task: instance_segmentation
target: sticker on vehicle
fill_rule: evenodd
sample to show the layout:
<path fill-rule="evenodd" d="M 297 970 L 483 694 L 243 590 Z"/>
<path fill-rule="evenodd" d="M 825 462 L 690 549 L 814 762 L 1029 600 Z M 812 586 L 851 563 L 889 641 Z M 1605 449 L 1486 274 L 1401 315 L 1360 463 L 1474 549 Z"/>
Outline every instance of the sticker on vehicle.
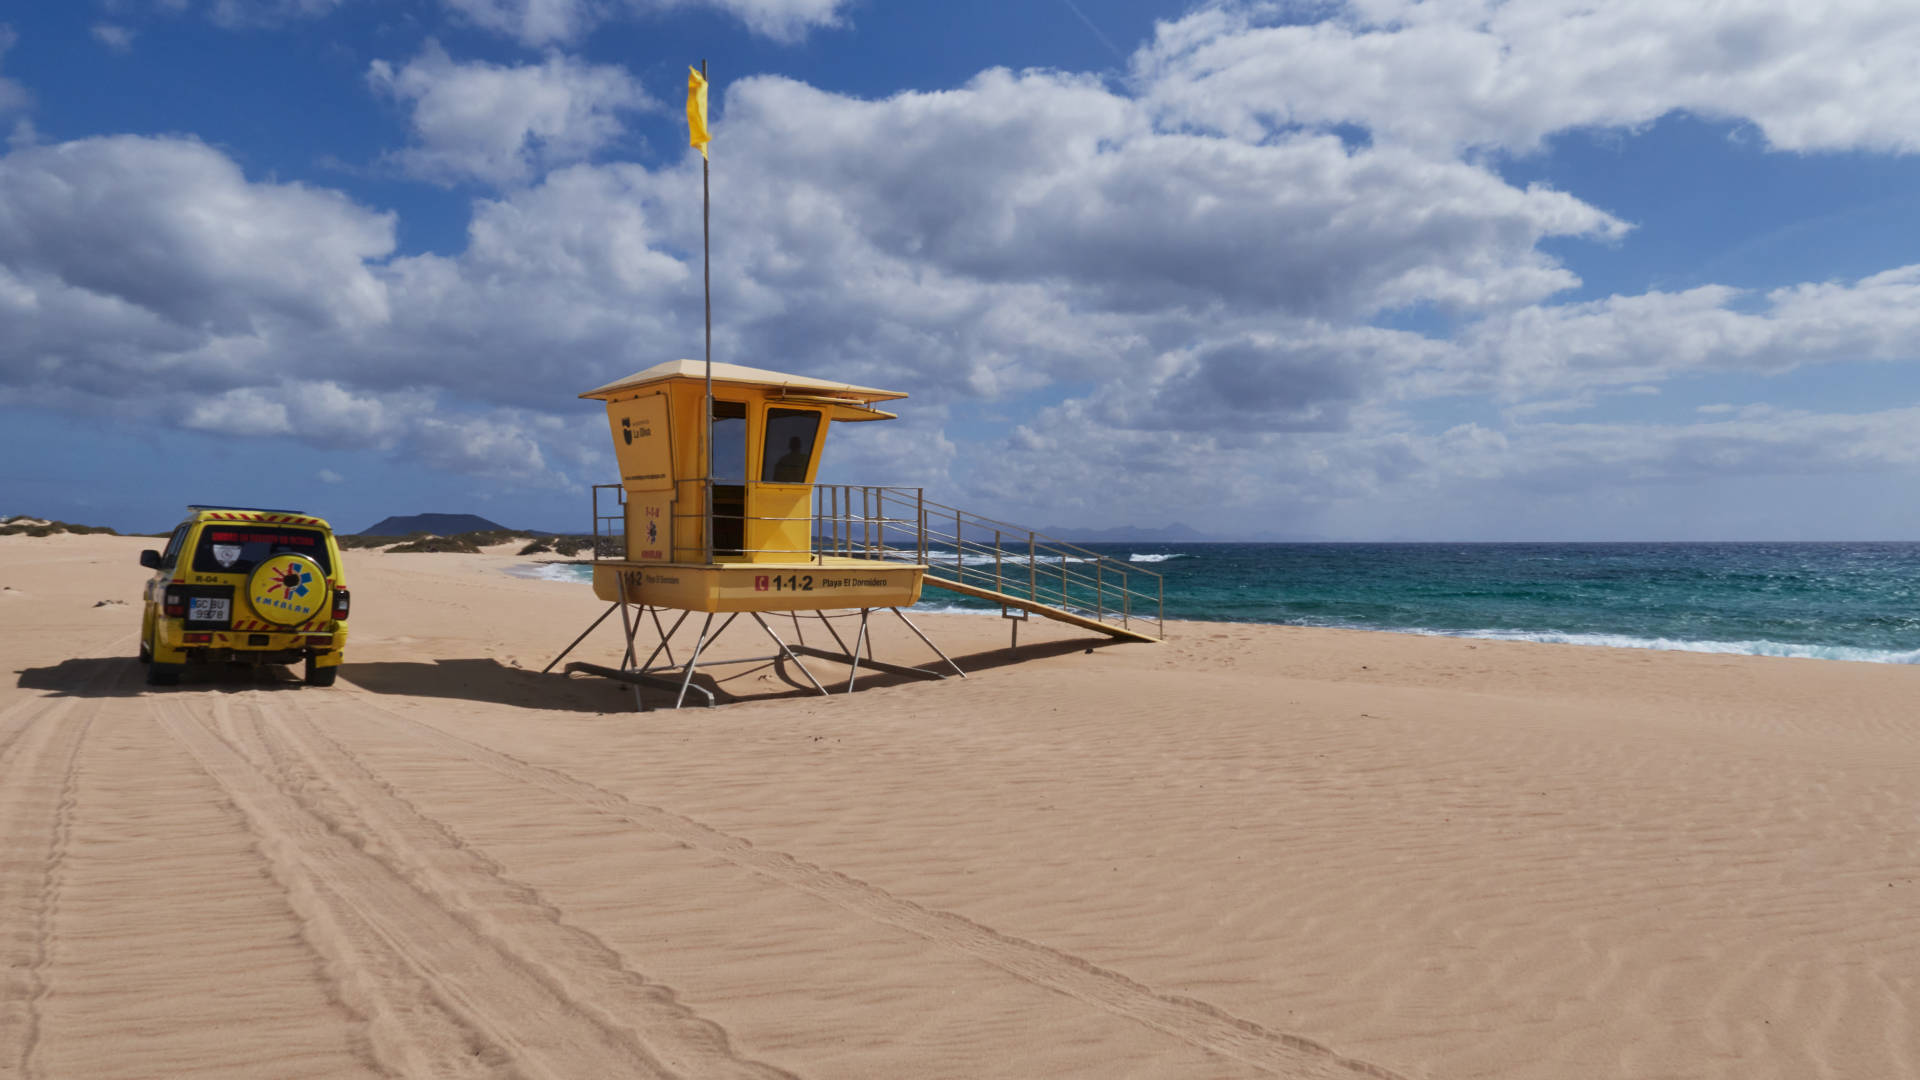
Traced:
<path fill-rule="evenodd" d="M 248 601 L 258 615 L 275 624 L 290 626 L 308 621 L 322 612 L 328 598 L 328 583 L 313 559 L 301 554 L 281 553 L 261 562 L 248 579 Z"/>

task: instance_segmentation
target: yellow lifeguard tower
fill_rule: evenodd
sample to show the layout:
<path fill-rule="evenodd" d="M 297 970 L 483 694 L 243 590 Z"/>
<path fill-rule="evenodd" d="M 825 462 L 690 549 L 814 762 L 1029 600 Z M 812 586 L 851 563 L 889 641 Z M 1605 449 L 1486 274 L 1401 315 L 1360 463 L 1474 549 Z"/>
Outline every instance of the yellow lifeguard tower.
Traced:
<path fill-rule="evenodd" d="M 1119 558 L 929 500 L 920 488 L 814 483 L 830 424 L 894 419 L 876 404 L 907 397 L 899 392 L 731 364 L 680 360 L 660 364 L 579 395 L 605 404 L 621 482 L 594 486 L 594 592 L 610 607 L 543 670 L 550 671 L 617 609 L 627 643 L 618 669 L 575 661 L 565 668 L 635 684 L 656 686 L 675 692 L 677 708 L 691 691 L 714 703 L 713 692 L 692 682 L 706 649 L 744 614 L 780 648 L 773 656 L 729 658 L 722 663 L 788 661 L 822 694 L 828 691 L 799 658 L 803 655 L 847 664 L 849 692 L 862 666 L 917 677 L 944 678 L 940 671 L 876 661 L 868 623 L 873 611 L 889 609 L 957 675 L 965 673 L 899 610 L 918 601 L 925 585 L 1000 607 L 1017 647 L 1019 623 L 1032 613 L 1126 641 L 1157 642 L 1164 627 L 1161 575 Z M 677 663 L 668 642 L 694 612 L 705 615 L 691 657 Z M 839 649 L 810 648 L 802 636 L 802 613 L 816 615 Z M 660 638 L 651 655 L 636 665 L 635 636 L 649 617 Z M 843 609 L 859 621 L 850 647 L 825 612 Z M 765 618 L 774 612 L 792 615 L 796 642 L 784 643 Z M 670 629 L 661 624 L 661 610 L 680 612 Z"/>
<path fill-rule="evenodd" d="M 748 614 L 781 649 L 776 659 L 790 660 L 822 693 L 827 692 L 796 655 L 800 653 L 850 661 L 849 689 L 867 644 L 867 666 L 940 678 L 936 672 L 875 662 L 867 641 L 867 616 L 873 609 L 890 609 L 957 673 L 961 670 L 898 610 L 918 601 L 927 567 L 920 561 L 823 552 L 815 533 L 814 480 L 830 423 L 893 419 L 874 403 L 907 397 L 902 393 L 730 364 L 676 360 L 652 367 L 579 395 L 604 402 L 619 467 L 620 558 L 597 551 L 592 580 L 596 595 L 623 611 L 634 604 L 653 617 L 662 642 L 645 664 L 615 670 L 577 662 L 568 668 L 640 683 L 666 683 L 661 673 L 678 672 L 676 705 L 683 701 L 703 650 L 741 614 Z M 836 654 L 782 642 L 762 615 L 771 612 L 819 612 L 828 609 L 858 609 L 861 623 L 852 649 Z M 674 631 L 659 628 L 659 608 L 707 615 L 692 656 L 685 665 L 652 666 Z M 627 626 L 627 663 L 638 618 Z M 596 542 L 602 518 L 596 488 Z M 717 614 L 729 616 L 715 632 L 711 627 Z"/>

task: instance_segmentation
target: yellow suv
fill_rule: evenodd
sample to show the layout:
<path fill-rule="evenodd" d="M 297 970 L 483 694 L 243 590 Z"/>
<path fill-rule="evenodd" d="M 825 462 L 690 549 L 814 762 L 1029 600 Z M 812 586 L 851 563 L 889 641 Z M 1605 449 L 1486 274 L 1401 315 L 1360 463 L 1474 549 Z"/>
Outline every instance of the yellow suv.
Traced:
<path fill-rule="evenodd" d="M 287 664 L 305 660 L 304 681 L 313 686 L 332 686 L 343 658 L 350 601 L 333 532 L 325 520 L 295 511 L 193 505 L 162 551 L 142 551 L 140 564 L 156 571 L 145 590 L 140 660 L 148 665 L 147 683 L 173 686 L 189 663 L 224 662 Z"/>

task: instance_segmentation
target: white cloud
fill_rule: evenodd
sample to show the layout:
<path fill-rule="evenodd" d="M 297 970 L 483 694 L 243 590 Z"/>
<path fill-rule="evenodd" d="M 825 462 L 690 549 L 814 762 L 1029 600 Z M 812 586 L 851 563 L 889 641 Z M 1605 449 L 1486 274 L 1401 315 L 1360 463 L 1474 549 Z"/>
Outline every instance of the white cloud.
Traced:
<path fill-rule="evenodd" d="M 1289 125 L 1360 124 L 1377 139 L 1444 152 L 1475 146 L 1528 150 L 1555 132 L 1586 126 L 1635 127 L 1675 110 L 1753 122 L 1774 147 L 1791 150 L 1920 150 L 1920 80 L 1913 79 L 1913 57 L 1920 52 L 1920 25 L 1904 0 L 1857 0 L 1847 4 L 1798 5 L 1769 0 L 1736 0 L 1704 6 L 1653 0 L 1539 0 L 1510 4 L 1494 0 L 1348 0 L 1331 4 L 1325 21 L 1297 24 L 1298 4 L 1246 1 L 1218 4 L 1159 26 L 1154 43 L 1135 57 L 1134 74 L 1151 101 L 1171 119 L 1252 140 Z"/>
<path fill-rule="evenodd" d="M 551 438 L 571 455 L 578 453 L 556 419 L 521 410 L 495 409 L 473 412 L 444 404 L 439 394 L 412 391 L 373 393 L 352 391 L 331 380 L 309 381 L 287 380 L 271 386 L 241 387 L 213 396 L 160 392 L 151 396 L 154 406 L 180 410 L 185 428 L 226 436 L 292 438 L 323 449 L 380 449 L 435 469 L 521 487 L 578 488 L 572 480 L 547 466 L 541 443 Z M 331 469 L 321 469 L 319 479 L 338 484 L 344 479 Z"/>
<path fill-rule="evenodd" d="M 571 43 L 583 38 L 608 12 L 609 4 L 592 0 L 444 0 L 445 6 L 479 27 L 514 38 L 533 46 Z"/>
<path fill-rule="evenodd" d="M 1726 418 L 1687 424 L 1613 423 L 1520 425 L 1506 433 L 1495 474 L 1515 478 L 1582 470 L 1594 474 L 1586 478 L 1631 476 L 1641 481 L 1667 481 L 1740 475 L 1817 474 L 1910 467 L 1920 463 L 1920 442 L 1912 437 L 1920 428 L 1920 407 L 1906 407 L 1863 413 L 1819 413 L 1760 405 L 1739 408 Z M 1434 456 L 1435 466 L 1450 471 L 1487 467 L 1485 463 Z"/>
<path fill-rule="evenodd" d="M 811 29 L 831 27 L 841 23 L 841 10 L 851 6 L 849 0 L 637 0 L 638 6 L 645 7 L 695 6 L 702 3 L 709 4 L 733 15 L 755 32 L 780 41 L 796 41 Z"/>
<path fill-rule="evenodd" d="M 345 483 L 346 477 L 330 468 L 322 468 L 316 472 L 315 476 L 322 482 L 331 485 Z"/>
<path fill-rule="evenodd" d="M 580 489 L 580 485 L 548 467 L 541 445 L 543 435 L 552 434 L 552 420 L 511 410 L 499 410 L 486 415 L 449 418 L 430 416 L 420 419 L 411 434 L 407 450 L 409 455 L 436 469 L 488 478 L 497 482 L 529 488 Z"/>
<path fill-rule="evenodd" d="M 438 44 L 430 41 L 420 55 L 397 70 L 385 61 L 373 61 L 368 76 L 371 85 L 412 108 L 411 122 L 417 145 L 394 156 L 413 175 L 441 182 L 480 181 L 497 186 L 519 185 L 554 167 L 587 159 L 623 135 L 618 113 L 649 107 L 653 103 L 630 76 L 618 67 L 583 64 L 554 53 L 541 64 L 512 67 L 453 61 Z"/>
<path fill-rule="evenodd" d="M 31 107 L 33 100 L 31 93 L 16 81 L 0 75 L 0 119 L 11 113 L 24 111 Z M 0 23 L 0 61 L 4 61 L 6 55 L 18 41 L 18 34 L 7 23 Z"/>
<path fill-rule="evenodd" d="M 110 51 L 121 54 L 130 53 L 136 33 L 126 26 L 107 23 L 95 23 L 90 28 L 91 35 Z"/>
<path fill-rule="evenodd" d="M 366 264 L 392 250 L 394 219 L 359 208 L 337 193 L 299 185 L 249 182 L 230 158 L 190 140 L 113 136 L 16 150 L 0 159 L 0 266 L 52 293 L 76 289 L 107 305 L 123 304 L 180 327 L 234 332 L 257 327 L 264 318 L 290 319 L 317 326 L 363 326 L 387 319 L 386 290 Z"/>
<path fill-rule="evenodd" d="M 331 380 L 286 380 L 272 385 L 239 387 L 214 396 L 188 395 L 183 426 L 196 430 L 255 436 L 295 437 L 316 445 L 336 448 L 391 447 L 432 409 L 432 397 L 418 393 L 372 394 L 351 391 Z"/>
<path fill-rule="evenodd" d="M 1509 423 L 1500 429 L 1472 422 L 1428 433 L 1382 417 L 1340 432 L 1243 432 L 1226 425 L 1205 431 L 1114 431 L 1084 402 L 1074 401 L 1044 413 L 997 446 L 973 451 L 980 463 L 965 493 L 1025 524 L 1061 520 L 1158 525 L 1178 520 L 1222 530 L 1260 530 L 1297 538 L 1337 538 L 1358 535 L 1480 539 L 1673 536 L 1676 521 L 1704 539 L 1738 534 L 1691 517 L 1687 504 L 1726 484 L 1802 479 L 1816 486 L 1843 478 L 1911 476 L 1920 464 L 1920 408 L 1906 407 L 1856 414 L 1748 407 L 1693 423 Z M 1751 526 L 1775 535 L 1832 537 L 1831 523 L 1798 521 L 1792 502 L 1754 509 Z M 1612 520 L 1605 506 L 1616 499 L 1639 507 L 1632 515 Z M 1660 518 L 1645 509 L 1648 501 L 1662 506 Z"/>
<path fill-rule="evenodd" d="M 1514 188 L 1483 169 L 1388 148 L 1349 150 L 1333 138 L 1309 136 L 1258 146 L 1156 131 L 1139 105 L 1091 81 L 1049 74 L 993 71 L 958 90 L 859 102 L 782 79 L 755 78 L 730 85 L 721 139 L 727 167 L 715 175 L 717 292 L 726 356 L 782 356 L 807 368 L 834 365 L 858 375 L 914 369 L 918 379 L 963 396 L 1013 394 L 1061 378 L 1126 378 L 1160 354 L 1246 323 L 1291 333 L 1299 318 L 1346 320 L 1413 304 L 1496 310 L 1537 301 L 1577 281 L 1536 246 L 1547 236 L 1615 237 L 1620 222 L 1559 192 Z M 673 249 L 698 249 L 697 180 L 685 170 L 647 176 L 655 232 Z"/>
<path fill-rule="evenodd" d="M 736 17 L 753 32 L 783 42 L 797 41 L 812 29 L 838 25 L 849 0 L 443 0 L 444 5 L 479 27 L 514 38 L 532 47 L 578 42 L 600 24 L 618 18 L 657 14 L 679 8 L 709 7 Z"/>
<path fill-rule="evenodd" d="M 274 26 L 298 19 L 313 19 L 323 17 L 342 5 L 346 0 L 210 0 L 208 7 L 209 15 L 216 24 L 230 28 Z"/>
<path fill-rule="evenodd" d="M 1651 293 L 1580 304 L 1529 308 L 1493 317 L 1464 329 L 1460 336 L 1462 389 L 1490 390 L 1509 401 L 1718 372 L 1778 374 L 1806 365 L 1860 362 L 1920 361 L 1920 264 L 1887 271 L 1850 283 L 1807 284 L 1769 292 L 1758 309 L 1747 309 L 1745 293 L 1713 285 L 1677 293 Z"/>

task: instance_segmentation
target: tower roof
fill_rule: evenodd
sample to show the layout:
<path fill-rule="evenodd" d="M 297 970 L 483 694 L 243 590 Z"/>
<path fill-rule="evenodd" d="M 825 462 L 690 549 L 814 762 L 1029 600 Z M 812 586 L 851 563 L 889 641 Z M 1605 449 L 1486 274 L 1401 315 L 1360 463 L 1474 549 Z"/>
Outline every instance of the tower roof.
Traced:
<path fill-rule="evenodd" d="M 733 364 L 712 363 L 712 379 L 717 384 L 749 385 L 813 399 L 834 399 L 849 404 L 865 404 L 908 397 L 905 392 L 886 390 Z M 582 398 L 606 400 L 618 394 L 651 384 L 675 380 L 704 381 L 707 369 L 705 362 L 682 359 L 661 363 L 581 394 Z"/>

